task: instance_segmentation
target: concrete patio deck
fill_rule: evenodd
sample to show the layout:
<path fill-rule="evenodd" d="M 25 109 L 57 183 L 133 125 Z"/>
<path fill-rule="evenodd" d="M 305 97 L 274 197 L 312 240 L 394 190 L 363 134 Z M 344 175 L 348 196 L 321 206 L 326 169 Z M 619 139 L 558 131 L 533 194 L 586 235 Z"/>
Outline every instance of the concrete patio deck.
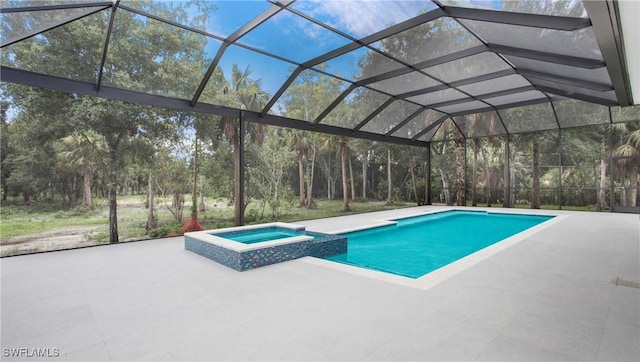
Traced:
<path fill-rule="evenodd" d="M 489 257 L 450 275 L 426 289 L 325 266 L 309 257 L 240 273 L 185 250 L 182 237 L 15 257 L 1 259 L 1 332 L 2 360 L 80 360 L 84 361 L 157 360 L 310 360 L 317 361 L 471 360 L 640 361 L 640 222 L 639 215 L 536 210 L 536 213 L 562 214 L 567 217 Z M 302 222 L 310 230 L 325 232 L 370 223 L 374 220 L 440 209 L 430 206 Z M 530 211 L 492 208 L 493 211 L 522 212 Z M 40 353 L 51 357 L 28 357 Z"/>

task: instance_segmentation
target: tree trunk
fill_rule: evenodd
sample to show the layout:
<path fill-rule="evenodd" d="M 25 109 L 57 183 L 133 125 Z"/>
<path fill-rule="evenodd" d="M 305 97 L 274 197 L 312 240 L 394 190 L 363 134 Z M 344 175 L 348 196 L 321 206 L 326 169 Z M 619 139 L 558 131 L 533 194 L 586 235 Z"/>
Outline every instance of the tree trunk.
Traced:
<path fill-rule="evenodd" d="M 362 196 L 363 200 L 367 199 L 366 189 L 368 188 L 366 187 L 367 181 L 367 169 L 369 152 L 367 151 L 364 156 L 362 164 Z"/>
<path fill-rule="evenodd" d="M 533 185 L 531 205 L 531 209 L 540 209 L 540 191 L 539 168 L 539 151 L 538 142 L 534 138 L 532 147 L 533 181 Z"/>
<path fill-rule="evenodd" d="M 411 156 L 409 159 L 409 165 L 410 165 L 409 169 L 412 182 L 412 186 L 414 194 L 415 201 L 417 205 L 420 205 L 420 201 L 418 197 L 417 185 L 414 167 L 413 160 Z"/>
<path fill-rule="evenodd" d="M 341 163 L 342 179 L 343 195 L 343 211 L 349 211 L 348 183 L 347 176 L 347 172 L 346 147 L 346 141 L 344 137 L 345 136 L 341 136 L 339 140 L 340 153 Z"/>
<path fill-rule="evenodd" d="M 173 195 L 172 207 L 173 211 L 172 212 L 174 216 L 175 221 L 178 222 L 182 222 L 183 218 L 184 196 L 185 195 L 179 192 L 174 192 Z"/>
<path fill-rule="evenodd" d="M 596 207 L 597 211 L 602 211 L 605 207 L 606 198 L 605 200 L 606 191 L 606 157 L 603 157 L 600 162 L 600 175 L 598 195 L 598 201 Z"/>
<path fill-rule="evenodd" d="M 77 180 L 77 174 L 74 172 L 73 176 L 71 177 L 70 188 L 69 199 L 71 207 L 75 207 L 77 200 L 76 186 Z"/>
<path fill-rule="evenodd" d="M 485 194 L 487 207 L 491 207 L 491 183 L 490 185 L 491 177 L 490 172 L 489 161 L 488 161 L 484 147 L 481 147 L 480 149 L 482 156 L 484 164 L 484 168 L 485 180 L 484 190 Z"/>
<path fill-rule="evenodd" d="M 456 160 L 456 186 L 457 190 L 456 195 L 456 202 L 457 206 L 464 206 L 465 181 L 464 172 L 464 139 L 454 139 L 454 144 Z"/>
<path fill-rule="evenodd" d="M 146 226 L 146 231 L 154 228 L 157 226 L 154 213 L 154 202 L 153 179 L 153 173 L 154 171 L 153 168 L 149 171 L 148 184 L 148 214 Z"/>
<path fill-rule="evenodd" d="M 304 175 L 304 162 L 303 157 L 302 150 L 296 148 L 296 152 L 298 161 L 298 166 L 299 188 L 299 203 L 298 207 L 301 208 L 305 206 L 305 198 Z"/>
<path fill-rule="evenodd" d="M 327 199 L 330 200 L 332 199 L 331 184 L 331 178 L 329 175 L 327 178 Z"/>
<path fill-rule="evenodd" d="M 83 204 L 86 206 L 91 206 L 92 202 L 91 187 L 91 182 L 92 176 L 91 169 L 87 163 L 86 162 L 83 166 Z"/>
<path fill-rule="evenodd" d="M 472 187 L 471 192 L 472 206 L 477 206 L 476 194 L 477 182 L 477 171 L 478 161 L 477 163 L 479 147 L 481 147 L 480 140 L 474 137 L 473 142 L 473 153 L 472 176 Z"/>
<path fill-rule="evenodd" d="M 347 160 L 348 158 L 349 174 L 351 190 L 351 201 L 355 201 L 356 199 L 355 187 L 353 173 L 353 169 L 351 159 L 351 158 L 348 154 Z"/>
<path fill-rule="evenodd" d="M 446 175 L 441 167 L 438 168 L 438 169 L 440 173 L 444 192 L 445 196 L 445 202 L 447 206 L 449 206 L 453 205 L 451 198 L 450 182 L 448 177 L 446 177 Z"/>
<path fill-rule="evenodd" d="M 314 171 L 315 167 L 316 150 L 315 146 L 312 151 L 312 155 L 310 163 L 310 173 L 309 178 L 307 184 L 307 199 L 306 203 L 307 207 L 311 207 L 313 204 L 312 192 L 313 188 Z"/>
<path fill-rule="evenodd" d="M 198 133 L 196 129 L 194 148 L 194 164 L 193 177 L 192 192 L 192 196 L 190 212 L 190 218 L 193 220 L 197 220 L 198 216 L 198 212 L 197 205 L 198 197 L 197 193 L 198 189 L 197 185 L 198 177 Z"/>
<path fill-rule="evenodd" d="M 635 158 L 629 162 L 632 162 L 630 173 L 630 184 L 629 193 L 627 194 L 628 200 L 627 205 L 631 207 L 636 207 L 637 203 L 638 185 L 638 173 L 639 169 L 638 162 Z"/>
<path fill-rule="evenodd" d="M 387 194 L 387 204 L 391 204 L 393 200 L 392 199 L 392 187 L 391 166 L 391 151 L 392 150 L 388 149 L 387 168 L 387 181 L 388 185 Z"/>
<path fill-rule="evenodd" d="M 203 189 L 204 183 L 204 175 L 200 175 L 199 177 L 200 185 L 200 200 L 198 208 L 198 210 L 200 213 L 204 213 L 206 210 L 205 206 Z"/>
<path fill-rule="evenodd" d="M 428 169 L 429 164 L 425 161 L 424 167 L 425 183 L 425 187 L 424 191 L 425 191 L 424 205 L 431 205 L 431 201 L 429 197 L 430 189 L 430 169 Z"/>
<path fill-rule="evenodd" d="M 117 218 L 116 183 L 117 181 L 116 167 L 117 155 L 117 148 L 118 141 L 113 142 L 109 142 L 109 173 L 108 192 L 109 214 L 109 243 L 118 243 L 119 241 Z"/>

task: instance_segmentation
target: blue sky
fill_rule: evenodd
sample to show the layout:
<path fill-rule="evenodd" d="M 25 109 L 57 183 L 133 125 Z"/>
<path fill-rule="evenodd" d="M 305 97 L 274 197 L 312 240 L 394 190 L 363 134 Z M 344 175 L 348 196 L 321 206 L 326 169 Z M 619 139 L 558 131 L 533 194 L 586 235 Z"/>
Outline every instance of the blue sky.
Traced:
<path fill-rule="evenodd" d="M 436 8 L 435 4 L 427 0 L 297 0 L 289 8 L 314 18 L 358 40 L 394 24 L 399 23 Z M 353 40 L 330 31 L 307 20 L 289 11 L 283 10 L 241 38 L 240 43 L 286 58 L 298 63 L 302 63 L 347 44 Z M 251 70 L 252 78 L 261 80 L 265 91 L 273 95 L 290 75 L 296 65 L 276 59 L 235 46 L 229 46 L 218 65 L 229 80 L 232 67 L 236 63 L 242 71 L 248 66 Z M 207 31 L 222 37 L 228 36 L 271 6 L 267 1 L 227 1 L 216 1 L 217 10 L 209 15 Z M 368 52 L 363 48 L 336 58 L 328 62 L 327 72 L 334 74 L 338 73 L 344 78 L 353 80 L 353 76 L 360 72 L 356 62 Z M 502 0 L 443 0 L 446 4 L 472 7 L 501 8 Z M 211 42 L 208 57 L 212 58 L 218 50 L 218 42 Z"/>
<path fill-rule="evenodd" d="M 301 0 L 293 3 L 292 8 L 306 15 L 312 16 L 357 39 L 371 34 L 382 29 L 391 24 L 398 23 L 416 16 L 422 12 L 432 10 L 436 6 L 429 1 L 421 0 L 352 0 L 348 1 L 340 0 Z M 312 23 L 288 11 L 282 11 L 242 38 L 241 43 L 302 63 L 351 42 L 348 38 L 338 35 Z M 237 63 L 241 69 L 250 66 L 253 78 L 260 78 L 263 83 L 263 88 L 272 95 L 289 76 L 292 64 L 273 59 L 235 47 L 230 47 L 221 60 L 220 66 L 226 76 L 230 76 L 232 64 Z M 211 15 L 207 30 L 217 35 L 227 36 L 268 7 L 269 3 L 261 1 L 223 1 L 218 3 L 218 10 Z M 357 61 L 362 52 L 356 54 L 344 56 L 331 62 L 327 71 L 331 73 L 339 73 L 346 78 L 351 78 L 353 73 L 358 73 Z"/>

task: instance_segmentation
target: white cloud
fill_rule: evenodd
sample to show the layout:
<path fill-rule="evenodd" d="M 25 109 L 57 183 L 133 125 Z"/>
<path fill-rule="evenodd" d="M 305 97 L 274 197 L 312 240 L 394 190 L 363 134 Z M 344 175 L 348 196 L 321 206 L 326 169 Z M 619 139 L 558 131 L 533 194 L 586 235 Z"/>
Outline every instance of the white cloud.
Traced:
<path fill-rule="evenodd" d="M 386 1 L 382 0 L 309 0 L 295 3 L 294 8 L 298 9 L 304 13 L 324 21 L 329 25 L 359 38 L 369 35 L 390 25 L 396 24 L 419 15 L 422 12 L 431 10 L 436 7 L 431 1 L 407 0 Z"/>

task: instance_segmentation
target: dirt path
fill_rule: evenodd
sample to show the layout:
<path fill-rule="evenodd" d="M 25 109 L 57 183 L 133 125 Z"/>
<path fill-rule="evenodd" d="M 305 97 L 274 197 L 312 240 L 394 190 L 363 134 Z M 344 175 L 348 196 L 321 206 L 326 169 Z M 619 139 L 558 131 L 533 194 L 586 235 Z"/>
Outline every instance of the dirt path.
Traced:
<path fill-rule="evenodd" d="M 97 232 L 105 228 L 100 226 L 78 226 L 74 227 L 67 227 L 60 229 L 20 236 L 12 237 L 2 241 L 0 247 L 0 251 L 2 255 L 30 252 L 66 249 L 85 246 L 94 245 L 95 241 L 90 241 L 88 237 L 91 234 Z"/>

